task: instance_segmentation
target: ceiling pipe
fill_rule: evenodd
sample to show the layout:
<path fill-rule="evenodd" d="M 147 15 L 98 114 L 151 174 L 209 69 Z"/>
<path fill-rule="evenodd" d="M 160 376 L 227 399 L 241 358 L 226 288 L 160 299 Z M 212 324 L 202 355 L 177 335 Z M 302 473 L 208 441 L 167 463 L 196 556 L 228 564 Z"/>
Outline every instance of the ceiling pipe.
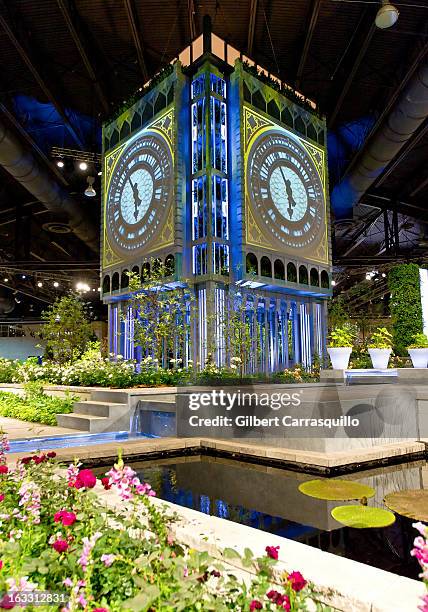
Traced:
<path fill-rule="evenodd" d="M 50 211 L 54 213 L 65 214 L 74 233 L 94 251 L 99 252 L 99 231 L 93 222 L 88 218 L 86 210 L 82 204 L 72 199 L 47 172 L 36 158 L 20 141 L 0 118 L 0 165 Z"/>
<path fill-rule="evenodd" d="M 360 155 L 360 160 L 333 190 L 331 196 L 332 205 L 338 219 L 352 216 L 352 210 L 364 194 L 384 171 L 401 149 L 412 137 L 428 116 L 428 57 L 425 57 L 387 117 L 374 134 Z"/>

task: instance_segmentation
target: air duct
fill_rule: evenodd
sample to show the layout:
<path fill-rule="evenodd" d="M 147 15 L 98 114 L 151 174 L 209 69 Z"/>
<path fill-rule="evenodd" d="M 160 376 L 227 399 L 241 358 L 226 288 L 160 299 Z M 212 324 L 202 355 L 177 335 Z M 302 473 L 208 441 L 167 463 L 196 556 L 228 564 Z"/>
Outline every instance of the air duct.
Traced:
<path fill-rule="evenodd" d="M 421 125 L 428 115 L 428 58 L 425 58 L 418 68 L 389 114 L 370 140 L 368 144 L 361 154 L 359 162 L 334 188 L 331 195 L 331 200 L 337 218 L 344 218 L 352 216 L 352 208 L 375 181 L 382 173 L 404 145 Z"/>
<path fill-rule="evenodd" d="M 31 152 L 27 150 L 10 129 L 0 120 L 0 165 L 51 212 L 65 214 L 74 233 L 94 251 L 99 252 L 99 232 L 95 225 L 89 220 L 83 205 L 71 198 L 50 176 Z"/>

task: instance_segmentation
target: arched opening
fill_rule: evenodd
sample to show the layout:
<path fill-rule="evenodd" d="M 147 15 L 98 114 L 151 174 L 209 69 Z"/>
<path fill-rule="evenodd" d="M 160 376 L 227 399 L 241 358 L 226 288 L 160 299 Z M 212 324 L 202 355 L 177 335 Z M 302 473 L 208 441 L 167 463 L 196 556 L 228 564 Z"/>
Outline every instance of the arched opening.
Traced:
<path fill-rule="evenodd" d="M 310 285 L 313 286 L 319 286 L 319 273 L 317 269 L 313 268 L 311 268 L 310 273 Z"/>
<path fill-rule="evenodd" d="M 299 283 L 302 284 L 308 284 L 308 271 L 306 267 L 302 265 L 300 266 L 299 267 Z"/>
<path fill-rule="evenodd" d="M 113 275 L 111 285 L 111 290 L 114 291 L 119 290 L 119 273 L 117 272 L 116 271 Z"/>
<path fill-rule="evenodd" d="M 102 288 L 103 294 L 107 294 L 110 293 L 110 277 L 109 275 L 105 275 L 103 279 L 103 283 Z"/>
<path fill-rule="evenodd" d="M 274 263 L 274 278 L 278 280 L 285 280 L 285 268 L 284 264 L 281 260 L 277 259 L 276 259 Z"/>
<path fill-rule="evenodd" d="M 161 259 L 160 258 L 156 258 L 153 260 L 152 269 L 152 275 L 156 277 L 157 275 L 159 278 L 159 274 L 162 273 L 163 263 Z"/>
<path fill-rule="evenodd" d="M 260 263 L 261 265 L 261 276 L 268 277 L 272 278 L 272 266 L 271 261 L 268 257 L 264 256 L 263 256 Z"/>
<path fill-rule="evenodd" d="M 165 262 L 165 272 L 166 276 L 170 276 L 174 275 L 175 271 L 175 260 L 174 255 L 170 254 L 166 257 Z"/>
<path fill-rule="evenodd" d="M 330 288 L 330 281 L 328 273 L 324 270 L 321 273 L 321 287 L 324 288 Z"/>
<path fill-rule="evenodd" d="M 258 275 L 258 260 L 254 253 L 248 253 L 246 256 L 246 273 L 249 274 Z"/>
<path fill-rule="evenodd" d="M 133 266 L 132 271 L 132 273 L 138 275 L 140 274 L 140 270 L 138 266 Z"/>
<path fill-rule="evenodd" d="M 129 287 L 129 271 L 126 269 L 122 271 L 121 276 L 121 289 L 125 289 Z"/>
<path fill-rule="evenodd" d="M 142 266 L 141 273 L 141 282 L 145 282 L 149 280 L 150 278 L 151 273 L 150 264 L 149 262 L 144 262 Z"/>
<path fill-rule="evenodd" d="M 287 265 L 287 281 L 296 283 L 297 281 L 297 270 L 295 264 L 291 262 L 290 261 Z"/>

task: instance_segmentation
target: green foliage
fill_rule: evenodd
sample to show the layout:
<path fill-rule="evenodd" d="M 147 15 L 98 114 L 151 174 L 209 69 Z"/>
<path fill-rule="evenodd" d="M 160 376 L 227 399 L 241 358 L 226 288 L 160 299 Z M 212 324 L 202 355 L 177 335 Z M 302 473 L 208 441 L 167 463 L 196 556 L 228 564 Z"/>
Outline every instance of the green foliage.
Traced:
<path fill-rule="evenodd" d="M 69 294 L 61 297 L 52 305 L 42 313 L 42 318 L 45 322 L 42 327 L 40 337 L 45 341 L 47 353 L 52 355 L 55 361 L 60 364 L 68 363 L 72 363 L 82 355 L 86 348 L 89 341 L 93 335 L 90 324 L 87 318 L 84 306 L 79 297 L 73 294 Z"/>
<path fill-rule="evenodd" d="M 349 322 L 349 313 L 347 312 L 343 298 L 340 295 L 332 298 L 328 303 L 328 326 L 331 331 L 337 328 L 340 328 Z"/>
<path fill-rule="evenodd" d="M 422 348 L 428 348 L 428 337 L 423 333 L 417 333 L 413 338 L 411 345 L 407 347 L 411 349 Z"/>
<path fill-rule="evenodd" d="M 287 369 L 274 375 L 274 382 L 286 384 L 315 383 L 320 381 L 320 370 L 319 363 L 315 358 L 312 368 L 308 369 L 298 363 L 292 368 Z"/>
<path fill-rule="evenodd" d="M 355 327 L 350 324 L 345 324 L 341 327 L 338 327 L 330 332 L 330 339 L 329 346 L 333 348 L 352 347 L 355 341 L 356 335 L 356 331 Z"/>
<path fill-rule="evenodd" d="M 152 502 L 143 483 L 139 482 L 140 492 L 136 491 L 137 484 L 128 484 L 137 474 L 120 460 L 108 473 L 112 487 L 111 493 L 105 492 L 90 470 L 85 470 L 88 486 L 77 488 L 73 485 L 81 473 L 78 464 L 71 465 L 67 471 L 43 455 L 37 455 L 38 463 L 31 459 L 10 467 L 9 472 L 0 476 L 0 492 L 3 496 L 0 529 L 0 554 L 2 562 L 0 589 L 2 595 L 17 583 L 26 595 L 33 590 L 64 594 L 70 600 L 67 609 L 90 611 L 104 609 L 110 612 L 203 612 L 249 611 L 254 601 L 261 602 L 257 609 L 274 609 L 268 594 L 273 586 L 287 603 L 289 612 L 324 609 L 313 586 L 300 575 L 301 584 L 297 589 L 292 578 L 276 570 L 277 561 L 266 554 L 257 557 L 247 548 L 242 555 L 230 547 L 224 550 L 224 562 L 210 556 L 207 551 L 191 549 L 177 540 L 172 529 L 175 518 L 163 507 Z M 55 600 L 51 605 L 27 606 L 28 611 L 50 612 L 64 609 L 65 602 Z M 248 580 L 242 579 L 242 572 L 234 570 L 241 565 L 249 569 Z M 225 564 L 230 559 L 235 568 Z M 125 488 L 126 496 L 118 497 Z"/>
<path fill-rule="evenodd" d="M 388 275 L 388 285 L 391 292 L 390 306 L 393 326 L 393 342 L 396 353 L 400 355 L 406 355 L 406 349 L 412 342 L 416 334 L 422 333 L 423 329 L 421 300 L 420 297 L 420 287 L 419 268 L 417 264 L 401 264 L 392 268 Z"/>
<path fill-rule="evenodd" d="M 24 388 L 24 397 L 18 396 L 16 394 L 7 392 L 0 392 L 0 414 L 5 417 L 13 418 L 25 421 L 53 425 L 57 424 L 55 415 L 59 413 L 68 413 L 72 412 L 74 402 L 76 398 L 69 396 L 65 398 L 51 397 L 44 393 L 42 384 L 39 382 L 32 382 L 26 384 Z"/>
<path fill-rule="evenodd" d="M 383 327 L 378 327 L 371 335 L 369 343 L 369 348 L 386 349 L 392 349 L 393 335 L 389 332 L 387 328 Z"/>
<path fill-rule="evenodd" d="M 17 374 L 18 368 L 21 362 L 18 360 L 5 359 L 0 357 L 0 383 L 11 383 L 15 382 Z"/>

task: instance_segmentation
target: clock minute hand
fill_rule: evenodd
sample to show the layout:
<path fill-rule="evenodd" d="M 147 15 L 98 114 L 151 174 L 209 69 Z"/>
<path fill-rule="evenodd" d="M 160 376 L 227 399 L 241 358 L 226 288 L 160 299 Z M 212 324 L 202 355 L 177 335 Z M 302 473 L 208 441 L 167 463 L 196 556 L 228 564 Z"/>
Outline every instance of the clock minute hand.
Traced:
<path fill-rule="evenodd" d="M 286 179 L 284 173 L 282 166 L 280 166 L 280 170 L 286 191 L 289 204 L 288 211 L 290 218 L 293 216 L 294 208 L 297 205 L 295 201 L 293 196 L 293 192 L 290 180 Z"/>
<path fill-rule="evenodd" d="M 133 194 L 135 208 L 134 213 L 134 217 L 137 221 L 138 217 L 138 210 L 140 205 L 142 201 L 139 195 L 138 185 L 137 183 L 133 184 L 130 177 L 128 177 L 129 182 L 131 186 Z"/>

